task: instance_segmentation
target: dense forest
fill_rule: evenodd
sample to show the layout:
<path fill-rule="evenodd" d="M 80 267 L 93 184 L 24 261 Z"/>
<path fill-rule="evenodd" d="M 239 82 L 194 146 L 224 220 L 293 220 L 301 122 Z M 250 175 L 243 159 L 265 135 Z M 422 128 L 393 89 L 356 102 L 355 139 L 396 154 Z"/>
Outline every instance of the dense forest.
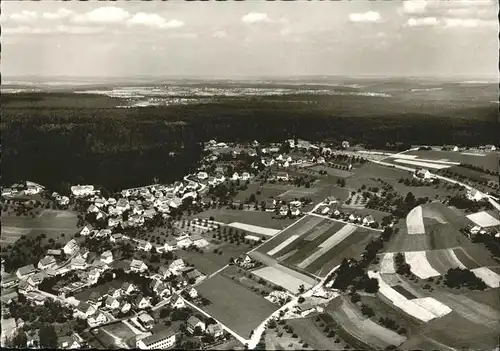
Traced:
<path fill-rule="evenodd" d="M 102 186 L 110 191 L 151 183 L 155 177 L 162 182 L 173 182 L 195 168 L 202 152 L 202 141 L 213 139 L 224 141 L 280 141 L 293 135 L 307 140 L 339 143 L 344 140 L 374 148 L 382 148 L 388 143 L 403 142 L 417 144 L 459 144 L 463 145 L 496 144 L 498 138 L 497 107 L 492 105 L 454 108 L 448 106 L 418 105 L 387 99 L 353 96 L 327 96 L 251 97 L 214 99 L 208 103 L 125 109 L 115 107 L 117 100 L 103 96 L 66 93 L 21 93 L 17 94 L 2 94 L 2 183 L 7 184 L 20 180 L 32 180 L 58 189 L 62 183 L 90 183 Z"/>

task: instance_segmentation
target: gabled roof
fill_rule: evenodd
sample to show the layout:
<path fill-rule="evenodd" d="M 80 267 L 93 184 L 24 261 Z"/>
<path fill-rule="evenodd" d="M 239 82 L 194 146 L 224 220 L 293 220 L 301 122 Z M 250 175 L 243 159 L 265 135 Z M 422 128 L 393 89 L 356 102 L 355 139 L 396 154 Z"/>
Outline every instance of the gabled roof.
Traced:
<path fill-rule="evenodd" d="M 143 266 L 144 262 L 140 260 L 133 259 L 130 264 L 130 267 L 137 268 L 141 268 Z"/>
<path fill-rule="evenodd" d="M 77 307 L 77 310 L 83 313 L 87 313 L 90 308 L 93 307 L 88 303 L 83 301 L 79 303 Z"/>
<path fill-rule="evenodd" d="M 52 256 L 48 255 L 41 259 L 39 263 L 40 263 L 44 266 L 46 266 L 55 262 L 55 258 Z"/>
<path fill-rule="evenodd" d="M 29 264 L 29 265 L 24 266 L 18 269 L 18 272 L 22 275 L 26 275 L 35 272 L 36 270 L 33 264 Z"/>
<path fill-rule="evenodd" d="M 61 255 L 61 250 L 59 249 L 50 249 L 48 250 L 47 251 L 47 255 L 57 256 Z"/>
<path fill-rule="evenodd" d="M 207 329 L 208 333 L 212 334 L 216 334 L 216 333 L 224 331 L 221 325 L 217 323 L 218 324 L 212 324 L 207 327 Z"/>
<path fill-rule="evenodd" d="M 191 316 L 187 321 L 187 325 L 193 327 L 191 328 L 195 328 L 198 323 L 203 323 L 200 319 L 195 316 Z"/>
<path fill-rule="evenodd" d="M 119 301 L 114 298 L 110 296 L 108 296 L 105 303 L 107 305 L 112 305 L 113 303 Z"/>

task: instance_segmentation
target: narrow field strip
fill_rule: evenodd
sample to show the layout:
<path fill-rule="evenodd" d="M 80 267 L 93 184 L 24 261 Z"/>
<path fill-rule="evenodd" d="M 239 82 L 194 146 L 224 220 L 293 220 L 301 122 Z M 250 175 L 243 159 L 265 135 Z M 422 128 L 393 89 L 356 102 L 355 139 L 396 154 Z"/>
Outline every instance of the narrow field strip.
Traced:
<path fill-rule="evenodd" d="M 460 268 L 464 269 L 466 268 L 455 255 L 452 249 L 444 249 L 442 250 L 432 250 L 426 251 L 426 256 L 429 263 L 433 268 L 441 274 L 446 274 L 449 269 L 454 268 Z"/>
<path fill-rule="evenodd" d="M 268 255 L 272 256 L 274 255 L 286 247 L 301 236 L 297 235 L 293 235 L 287 239 L 282 243 L 277 246 L 273 249 L 267 252 Z"/>
<path fill-rule="evenodd" d="M 480 303 L 463 295 L 456 295 L 451 293 L 439 292 L 434 295 L 444 302 L 460 315 L 474 323 L 486 326 L 495 330 L 498 329 L 498 321 L 500 317 L 500 312 L 491 308 L 490 306 Z"/>
<path fill-rule="evenodd" d="M 292 256 L 298 252 L 298 249 L 294 249 L 296 250 L 293 250 L 281 256 L 277 257 L 277 260 L 282 261 L 283 261 Z"/>
<path fill-rule="evenodd" d="M 443 164 L 427 162 L 417 161 L 413 160 L 399 159 L 395 159 L 394 162 L 399 163 L 407 164 L 415 166 L 417 166 L 434 169 L 443 169 L 451 167 L 451 166 L 455 164 Z"/>
<path fill-rule="evenodd" d="M 425 218 L 430 218 L 435 220 L 442 224 L 444 224 L 448 223 L 442 214 L 438 211 L 433 210 L 433 209 L 428 206 L 424 206 L 422 212 L 422 216 Z"/>
<path fill-rule="evenodd" d="M 446 305 L 431 297 L 424 297 L 426 298 L 413 299 L 412 302 L 424 308 L 432 313 L 437 317 L 441 317 L 444 316 L 449 313 L 452 312 L 452 309 Z"/>
<path fill-rule="evenodd" d="M 423 218 L 422 206 L 418 206 L 414 208 L 413 208 L 408 214 L 406 218 L 407 229 L 407 233 L 411 235 L 416 234 L 425 234 L 425 229 L 424 225 Z"/>
<path fill-rule="evenodd" d="M 281 286 L 292 293 L 296 295 L 299 291 L 299 287 L 302 283 L 306 290 L 310 289 L 313 285 L 294 276 L 286 273 L 279 269 L 274 267 L 264 267 L 251 272 L 255 275 L 274 284 Z"/>
<path fill-rule="evenodd" d="M 380 268 L 381 273 L 384 274 L 392 274 L 396 273 L 395 265 L 394 260 L 394 253 L 385 253 L 381 261 Z"/>
<path fill-rule="evenodd" d="M 463 248 L 454 248 L 452 250 L 455 255 L 460 262 L 468 269 L 473 269 L 481 267 L 481 265 L 476 262 Z"/>
<path fill-rule="evenodd" d="M 341 242 L 349 236 L 356 231 L 357 227 L 350 224 L 346 224 L 345 226 L 321 244 L 319 245 L 319 249 L 296 266 L 300 268 L 304 269 L 316 260 L 326 253 L 336 245 Z"/>
<path fill-rule="evenodd" d="M 486 285 L 492 288 L 496 288 L 500 287 L 500 275 L 499 275 L 488 268 L 486 267 L 481 267 L 479 268 L 473 269 L 471 270 L 476 276 L 484 281 Z"/>
<path fill-rule="evenodd" d="M 427 322 L 437 317 L 434 314 L 422 307 L 414 303 L 399 293 L 387 284 L 381 277 L 379 273 L 372 271 L 368 271 L 368 275 L 370 278 L 374 278 L 378 280 L 379 284 L 379 293 L 388 299 L 397 307 L 407 314 L 413 317 L 422 321 Z"/>
<path fill-rule="evenodd" d="M 313 230 L 303 239 L 309 241 L 310 241 L 314 240 L 321 235 L 326 232 L 336 224 L 333 222 L 328 221 L 328 222 L 323 225 L 319 226 Z"/>
<path fill-rule="evenodd" d="M 235 222 L 228 224 L 228 226 L 239 229 L 251 232 L 258 234 L 269 236 L 273 236 L 280 232 L 280 230 L 276 229 L 269 228 L 252 225 L 238 222 Z"/>
<path fill-rule="evenodd" d="M 425 251 L 417 251 L 415 252 L 405 252 L 405 260 L 411 267 L 411 272 L 421 279 L 427 279 L 436 276 L 442 275 L 430 265 L 427 259 Z"/>

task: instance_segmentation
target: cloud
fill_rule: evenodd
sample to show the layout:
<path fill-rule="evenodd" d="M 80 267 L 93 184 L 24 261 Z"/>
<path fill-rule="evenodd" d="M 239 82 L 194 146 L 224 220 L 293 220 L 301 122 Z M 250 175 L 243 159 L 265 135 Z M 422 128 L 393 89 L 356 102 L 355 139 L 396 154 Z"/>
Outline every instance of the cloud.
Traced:
<path fill-rule="evenodd" d="M 243 16 L 241 20 L 245 23 L 250 24 L 266 22 L 271 22 L 271 20 L 266 13 L 262 13 L 252 12 Z"/>
<path fill-rule="evenodd" d="M 194 39 L 198 38 L 198 35 L 195 33 L 173 33 L 168 37 L 172 38 L 181 39 Z"/>
<path fill-rule="evenodd" d="M 131 16 L 128 12 L 121 8 L 110 6 L 98 8 L 86 13 L 78 15 L 73 16 L 72 21 L 75 23 L 83 24 L 98 23 L 102 24 L 111 23 L 121 23 L 128 19 Z"/>
<path fill-rule="evenodd" d="M 381 18 L 380 14 L 378 12 L 370 11 L 369 12 L 361 13 L 351 13 L 349 16 L 349 20 L 352 22 L 378 22 Z"/>
<path fill-rule="evenodd" d="M 403 2 L 403 6 L 402 11 L 405 14 L 421 14 L 426 12 L 428 6 L 428 2 L 425 0 L 408 0 Z"/>
<path fill-rule="evenodd" d="M 215 32 L 212 34 L 213 39 L 214 38 L 225 38 L 227 37 L 227 33 L 223 30 L 220 30 Z"/>
<path fill-rule="evenodd" d="M 85 26 L 70 26 L 60 25 L 55 28 L 56 32 L 67 34 L 92 34 L 99 33 L 104 31 L 104 27 L 97 27 L 91 26 L 93 27 Z"/>
<path fill-rule="evenodd" d="M 414 27 L 432 26 L 436 26 L 440 23 L 438 19 L 435 17 L 422 17 L 418 18 L 409 18 L 407 21 L 407 26 Z"/>
<path fill-rule="evenodd" d="M 15 27 L 3 27 L 2 30 L 2 34 L 6 35 L 15 34 L 47 34 L 51 32 L 50 29 L 46 28 L 36 28 L 25 26 L 19 26 Z"/>
<path fill-rule="evenodd" d="M 474 28 L 487 27 L 498 28 L 498 21 L 492 20 L 486 20 L 475 18 L 469 18 L 465 19 L 461 18 L 444 18 L 443 23 L 446 28 L 455 28 L 459 27 L 466 28 Z"/>
<path fill-rule="evenodd" d="M 59 25 L 55 27 L 31 27 L 27 26 L 7 27 L 2 28 L 2 33 L 6 35 L 27 34 L 31 35 L 35 35 L 58 34 L 56 33 L 65 34 L 93 34 L 105 31 L 104 30 L 104 27 L 74 26 Z"/>
<path fill-rule="evenodd" d="M 27 22 L 32 21 L 38 18 L 38 14 L 34 11 L 30 11 L 24 10 L 20 12 L 12 14 L 9 18 L 14 21 L 23 22 Z"/>
<path fill-rule="evenodd" d="M 56 12 L 54 13 L 46 12 L 42 14 L 42 18 L 46 19 L 47 20 L 58 20 L 62 19 L 67 18 L 73 14 L 74 12 L 70 10 L 64 9 L 66 8 L 61 8 Z"/>
<path fill-rule="evenodd" d="M 140 25 L 149 27 L 154 28 L 166 29 L 167 28 L 176 28 L 184 26 L 184 22 L 177 20 L 171 20 L 167 22 L 163 17 L 157 14 L 139 12 L 129 19 L 128 19 L 127 23 L 129 26 Z"/>

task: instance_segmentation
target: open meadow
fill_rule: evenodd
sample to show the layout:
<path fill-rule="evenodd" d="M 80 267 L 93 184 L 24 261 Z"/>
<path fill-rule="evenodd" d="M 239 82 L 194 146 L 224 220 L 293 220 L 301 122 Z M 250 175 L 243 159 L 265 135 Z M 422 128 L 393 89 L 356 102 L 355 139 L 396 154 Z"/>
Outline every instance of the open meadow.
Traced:
<path fill-rule="evenodd" d="M 229 263 L 230 258 L 236 258 L 250 250 L 250 246 L 243 242 L 239 245 L 235 243 L 231 244 L 231 243 L 210 238 L 209 240 L 210 244 L 202 249 L 204 252 L 200 252 L 193 250 L 186 250 L 180 249 L 175 252 L 176 256 L 183 259 L 191 265 L 197 268 L 201 272 L 206 275 L 210 275 Z M 213 251 L 217 249 L 217 253 Z"/>
<path fill-rule="evenodd" d="M 212 302 L 208 306 L 203 306 L 203 310 L 230 327 L 237 333 L 244 338 L 248 338 L 251 331 L 257 327 L 261 322 L 275 311 L 278 307 L 267 300 L 262 296 L 254 292 L 250 289 L 228 278 L 221 275 L 216 275 L 206 280 L 202 284 L 197 287 L 199 294 Z"/>
<path fill-rule="evenodd" d="M 207 218 L 214 217 L 214 221 L 222 222 L 227 224 L 236 222 L 276 229 L 283 229 L 294 221 L 289 219 L 274 218 L 277 216 L 273 212 L 261 211 L 260 210 L 256 211 L 235 210 L 227 209 L 211 209 L 192 216 L 194 218 Z"/>
<path fill-rule="evenodd" d="M 342 299 L 342 303 L 330 304 L 327 309 L 328 313 L 340 324 L 345 331 L 366 345 L 370 348 L 382 349 L 390 345 L 395 345 L 397 346 L 403 343 L 407 338 L 374 322 L 362 314 L 359 309 L 350 302 L 345 299 Z"/>
<path fill-rule="evenodd" d="M 1 221 L 2 221 L 0 245 L 6 245 L 11 244 L 18 240 L 23 235 L 27 236 L 45 234 L 47 240 L 51 238 L 57 240 L 60 234 L 72 235 L 78 230 L 77 225 L 77 217 L 75 213 L 69 211 L 51 210 L 45 209 L 36 217 L 8 215 L 2 212 Z"/>
<path fill-rule="evenodd" d="M 414 155 L 420 158 L 428 159 L 433 160 L 442 160 L 461 163 L 469 164 L 481 167 L 488 169 L 492 171 L 498 171 L 498 152 L 481 153 L 473 154 L 466 154 L 458 152 L 448 151 L 428 150 L 430 151 L 420 150 L 416 150 L 405 153 L 407 155 Z"/>

